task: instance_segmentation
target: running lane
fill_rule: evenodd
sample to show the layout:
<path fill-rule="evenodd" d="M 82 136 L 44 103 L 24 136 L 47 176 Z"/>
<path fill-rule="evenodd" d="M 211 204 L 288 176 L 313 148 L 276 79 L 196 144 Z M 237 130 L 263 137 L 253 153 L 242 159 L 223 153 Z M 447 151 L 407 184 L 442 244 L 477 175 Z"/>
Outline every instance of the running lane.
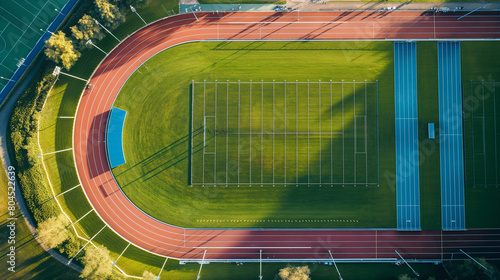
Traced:
<path fill-rule="evenodd" d="M 211 13 L 199 13 L 199 23 L 189 14 L 176 16 L 156 22 L 143 28 L 126 39 L 103 60 L 91 78 L 92 89 L 86 89 L 80 100 L 75 119 L 73 141 L 75 163 L 80 181 L 86 195 L 96 212 L 111 229 L 131 243 L 153 253 L 179 259 L 201 259 L 206 250 L 206 259 L 257 259 L 259 250 L 263 250 L 264 258 L 277 259 L 329 259 L 328 249 L 335 258 L 349 259 L 396 258 L 395 249 L 403 255 L 412 258 L 439 259 L 446 248 L 447 235 L 443 235 L 439 232 L 426 231 L 405 233 L 389 230 L 239 230 L 185 229 L 166 224 L 149 217 L 129 201 L 117 185 L 110 171 L 105 151 L 105 129 L 109 111 L 116 96 L 128 77 L 145 61 L 155 54 L 169 47 L 186 42 L 219 39 L 285 39 L 289 40 L 328 39 L 373 39 L 416 38 L 446 38 L 450 37 L 471 38 L 482 37 L 491 38 L 500 36 L 500 21 L 496 13 L 482 18 L 472 16 L 458 22 L 455 15 L 438 16 L 417 12 L 302 12 L 299 19 L 295 13 L 250 13 L 229 13 L 218 16 Z M 482 248 L 499 240 L 500 230 L 480 231 L 475 238 L 467 238 L 470 231 L 453 236 L 454 240 L 470 239 L 462 249 L 477 252 L 472 248 Z M 491 256 L 500 256 L 498 249 L 492 249 Z M 491 239 L 481 238 L 484 236 L 495 236 Z M 449 250 L 459 252 L 452 246 Z"/>
<path fill-rule="evenodd" d="M 463 153 L 462 116 L 462 100 L 461 77 L 460 54 L 460 42 L 438 42 L 438 49 L 439 98 L 439 108 L 440 128 L 439 133 L 440 141 L 441 183 L 442 225 L 442 230 L 465 230 L 464 175 Z"/>
<path fill-rule="evenodd" d="M 419 178 L 418 125 L 417 90 L 417 72 L 416 43 L 400 42 L 394 42 L 395 100 L 395 115 L 396 125 L 395 129 L 396 137 L 396 188 L 397 210 L 397 228 L 400 230 L 420 230 L 420 203 Z"/>

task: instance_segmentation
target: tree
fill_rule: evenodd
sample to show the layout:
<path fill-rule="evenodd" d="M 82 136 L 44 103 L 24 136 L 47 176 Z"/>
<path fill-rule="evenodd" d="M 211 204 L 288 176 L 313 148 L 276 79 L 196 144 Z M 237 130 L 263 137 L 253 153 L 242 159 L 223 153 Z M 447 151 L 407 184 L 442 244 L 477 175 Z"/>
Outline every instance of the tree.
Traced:
<path fill-rule="evenodd" d="M 403 275 L 399 275 L 398 280 L 419 280 L 416 278 L 414 278 L 410 276 L 407 274 L 401 274 Z"/>
<path fill-rule="evenodd" d="M 282 280 L 310 280 L 310 276 L 309 278 L 310 272 L 308 266 L 297 267 L 287 266 L 286 268 L 280 269 L 279 276 Z"/>
<path fill-rule="evenodd" d="M 128 6 L 130 5 L 136 7 L 142 7 L 148 4 L 152 0 L 126 0 L 126 5 Z"/>
<path fill-rule="evenodd" d="M 79 58 L 81 54 L 75 49 L 71 40 L 66 37 L 66 34 L 61 31 L 59 31 L 52 36 L 46 43 L 45 53 L 48 58 L 57 63 L 62 63 L 64 67 L 69 70 Z"/>
<path fill-rule="evenodd" d="M 68 237 L 70 234 L 68 228 L 70 224 L 69 220 L 61 213 L 59 216 L 55 216 L 48 219 L 39 224 L 37 231 L 37 234 L 41 240 L 43 244 L 52 249 L 61 244 L 68 239 Z"/>
<path fill-rule="evenodd" d="M 112 4 L 106 0 L 96 0 L 95 2 L 94 17 L 102 24 L 106 27 L 110 29 L 114 29 L 118 27 L 121 23 L 125 21 L 125 16 L 124 9 Z"/>
<path fill-rule="evenodd" d="M 453 278 L 459 280 L 464 279 L 487 280 L 493 280 L 500 279 L 500 274 L 497 268 L 492 265 L 482 258 L 475 259 L 480 263 L 487 268 L 487 270 L 477 264 L 469 259 L 462 262 L 449 262 L 447 266 L 450 274 Z"/>
<path fill-rule="evenodd" d="M 112 262 L 110 256 L 109 250 L 101 245 L 96 247 L 90 245 L 86 248 L 84 257 L 82 259 L 82 263 L 84 267 L 81 273 L 80 277 L 85 279 L 92 280 L 107 279 L 112 273 Z"/>
<path fill-rule="evenodd" d="M 77 42 L 79 48 L 84 48 L 90 46 L 85 43 L 89 40 L 92 39 L 100 40 L 105 37 L 102 28 L 96 23 L 94 18 L 86 14 L 78 21 L 78 24 L 70 28 L 72 32 L 72 36 Z"/>
<path fill-rule="evenodd" d="M 143 280 L 154 280 L 156 279 L 156 275 L 148 271 L 144 271 L 142 276 L 143 278 Z"/>

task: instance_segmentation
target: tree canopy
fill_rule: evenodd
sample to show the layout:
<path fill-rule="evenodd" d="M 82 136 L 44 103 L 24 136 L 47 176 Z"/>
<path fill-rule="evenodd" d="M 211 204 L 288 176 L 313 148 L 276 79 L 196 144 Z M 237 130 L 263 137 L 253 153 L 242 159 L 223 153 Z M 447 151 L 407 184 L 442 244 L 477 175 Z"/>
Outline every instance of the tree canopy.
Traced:
<path fill-rule="evenodd" d="M 142 276 L 143 278 L 143 280 L 154 280 L 156 279 L 156 275 L 148 271 L 144 271 Z"/>
<path fill-rule="evenodd" d="M 102 29 L 95 21 L 91 16 L 85 14 L 78 22 L 78 24 L 70 28 L 72 32 L 72 36 L 76 41 L 79 48 L 84 48 L 88 46 L 86 43 L 87 41 L 92 39 L 99 40 L 104 39 L 105 35 Z"/>
<path fill-rule="evenodd" d="M 119 6 L 111 3 L 106 0 L 96 0 L 95 3 L 94 17 L 102 24 L 107 28 L 114 29 L 118 27 L 121 23 L 125 21 L 125 14 L 124 7 Z"/>
<path fill-rule="evenodd" d="M 50 248 L 54 248 L 62 243 L 67 240 L 70 233 L 68 229 L 70 222 L 62 213 L 57 216 L 52 217 L 40 223 L 37 229 L 37 235 L 41 240 L 43 244 Z"/>
<path fill-rule="evenodd" d="M 95 247 L 90 245 L 86 248 L 84 257 L 82 259 L 82 263 L 84 267 L 81 273 L 80 277 L 90 280 L 94 280 L 107 279 L 112 273 L 112 261 L 110 257 L 110 254 L 108 249 L 101 245 Z"/>
<path fill-rule="evenodd" d="M 45 53 L 48 58 L 53 61 L 57 63 L 62 63 L 63 67 L 69 70 L 79 58 L 81 54 L 75 49 L 73 44 L 71 40 L 67 38 L 65 32 L 59 31 L 51 36 L 49 40 L 46 42 L 46 46 Z"/>
<path fill-rule="evenodd" d="M 282 280 L 310 280 L 310 270 L 307 266 L 295 267 L 291 266 L 287 266 L 286 268 L 280 269 L 279 276 Z"/>

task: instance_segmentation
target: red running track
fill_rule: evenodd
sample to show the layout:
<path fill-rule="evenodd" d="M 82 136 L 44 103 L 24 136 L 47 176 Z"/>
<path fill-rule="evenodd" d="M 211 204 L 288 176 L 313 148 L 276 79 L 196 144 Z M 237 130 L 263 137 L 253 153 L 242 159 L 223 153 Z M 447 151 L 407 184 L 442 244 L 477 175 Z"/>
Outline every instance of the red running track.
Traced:
<path fill-rule="evenodd" d="M 73 147 L 76 167 L 84 192 L 98 215 L 112 230 L 131 243 L 148 251 L 172 258 L 190 260 L 201 259 L 206 250 L 206 259 L 259 259 L 259 251 L 263 249 L 263 259 L 286 259 L 309 260 L 328 259 L 330 249 L 336 259 L 396 259 L 395 248 L 407 259 L 437 259 L 446 258 L 462 249 L 471 254 L 491 258 L 498 258 L 500 254 L 500 230 L 471 230 L 463 232 L 446 232 L 436 231 L 402 232 L 390 230 L 233 230 L 185 229 L 166 224 L 152 218 L 144 213 L 128 200 L 115 181 L 108 165 L 105 147 L 105 130 L 108 113 L 121 87 L 132 73 L 151 56 L 169 47 L 186 42 L 217 39 L 224 40 L 245 39 L 249 40 L 370 39 L 497 38 L 500 34 L 500 16 L 495 14 L 468 17 L 456 22 L 457 15 L 437 15 L 419 12 L 301 12 L 299 20 L 296 13 L 249 12 L 223 14 L 199 13 L 199 23 L 190 14 L 180 15 L 161 20 L 145 27 L 127 38 L 104 59 L 91 78 L 92 87 L 83 93 L 75 116 Z"/>

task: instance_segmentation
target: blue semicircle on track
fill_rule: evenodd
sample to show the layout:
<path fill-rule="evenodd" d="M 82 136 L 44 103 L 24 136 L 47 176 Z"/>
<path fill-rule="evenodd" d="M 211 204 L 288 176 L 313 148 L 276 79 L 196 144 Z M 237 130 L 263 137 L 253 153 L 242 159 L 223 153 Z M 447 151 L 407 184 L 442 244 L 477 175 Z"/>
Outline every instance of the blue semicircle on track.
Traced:
<path fill-rule="evenodd" d="M 126 114 L 127 112 L 118 108 L 113 107 L 110 114 L 108 121 L 106 143 L 108 157 L 111 167 L 112 168 L 116 167 L 125 163 L 126 162 L 124 154 L 123 145 L 123 131 Z"/>

